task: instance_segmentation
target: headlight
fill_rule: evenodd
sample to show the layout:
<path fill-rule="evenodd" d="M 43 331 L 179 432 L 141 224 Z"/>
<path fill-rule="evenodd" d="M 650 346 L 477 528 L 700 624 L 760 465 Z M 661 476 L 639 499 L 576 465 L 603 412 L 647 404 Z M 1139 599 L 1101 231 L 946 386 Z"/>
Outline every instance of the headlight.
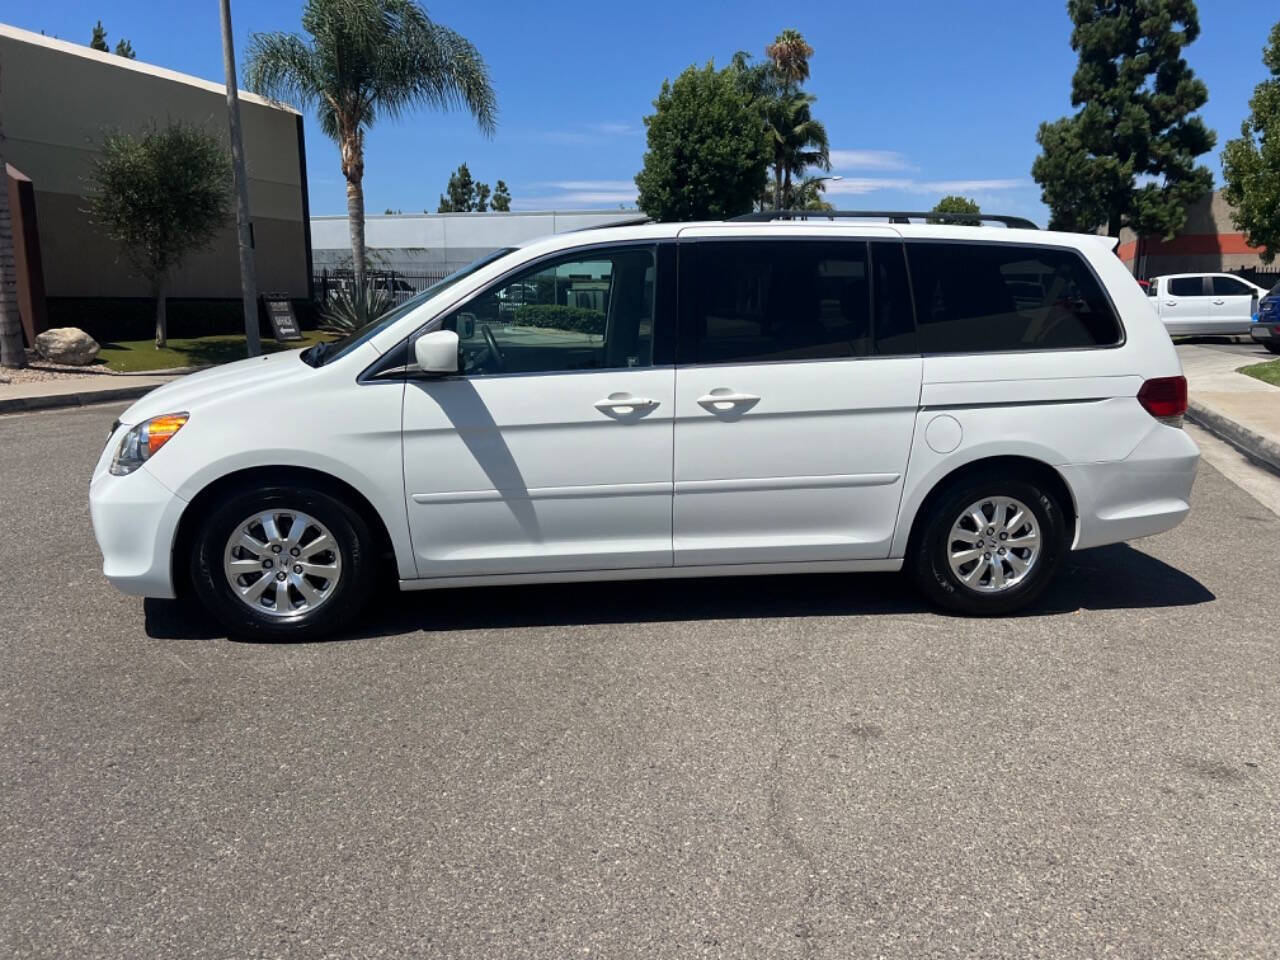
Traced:
<path fill-rule="evenodd" d="M 133 472 L 163 447 L 188 421 L 188 413 L 176 413 L 154 417 L 131 428 L 123 437 L 112 459 L 110 473 L 117 476 L 123 476 Z"/>

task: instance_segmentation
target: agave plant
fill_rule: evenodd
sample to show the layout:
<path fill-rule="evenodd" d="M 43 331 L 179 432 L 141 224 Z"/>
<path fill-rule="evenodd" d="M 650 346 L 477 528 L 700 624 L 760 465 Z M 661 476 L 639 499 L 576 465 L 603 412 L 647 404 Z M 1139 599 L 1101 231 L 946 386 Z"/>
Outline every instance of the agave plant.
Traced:
<path fill-rule="evenodd" d="M 320 310 L 321 323 L 320 328 L 325 331 L 346 335 L 357 331 L 380 318 L 392 309 L 394 302 L 388 292 L 369 283 L 358 285 L 345 283 L 338 286 L 333 297 Z"/>

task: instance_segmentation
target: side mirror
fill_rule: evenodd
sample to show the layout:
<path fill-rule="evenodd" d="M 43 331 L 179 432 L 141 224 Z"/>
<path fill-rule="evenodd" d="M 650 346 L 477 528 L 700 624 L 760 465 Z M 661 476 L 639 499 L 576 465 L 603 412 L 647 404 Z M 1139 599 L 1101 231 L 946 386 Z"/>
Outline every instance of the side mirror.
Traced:
<path fill-rule="evenodd" d="M 420 371 L 426 374 L 452 374 L 458 372 L 459 338 L 454 331 L 439 330 L 420 336 L 415 342 L 414 347 L 415 359 Z"/>

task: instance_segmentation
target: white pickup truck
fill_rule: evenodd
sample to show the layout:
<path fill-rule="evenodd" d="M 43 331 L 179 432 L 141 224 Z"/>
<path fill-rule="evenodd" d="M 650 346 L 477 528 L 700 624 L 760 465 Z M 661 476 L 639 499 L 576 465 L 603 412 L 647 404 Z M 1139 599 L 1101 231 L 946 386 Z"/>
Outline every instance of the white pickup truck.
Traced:
<path fill-rule="evenodd" d="M 1248 335 L 1259 301 L 1268 291 L 1237 276 L 1219 273 L 1170 274 L 1152 278 L 1147 291 L 1160 318 L 1171 335 Z"/>

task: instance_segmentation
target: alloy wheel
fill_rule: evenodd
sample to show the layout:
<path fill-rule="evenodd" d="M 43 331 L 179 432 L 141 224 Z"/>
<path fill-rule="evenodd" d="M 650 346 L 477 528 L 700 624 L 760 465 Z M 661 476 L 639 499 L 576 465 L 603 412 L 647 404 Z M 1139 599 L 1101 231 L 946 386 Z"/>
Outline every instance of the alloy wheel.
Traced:
<path fill-rule="evenodd" d="M 316 519 L 297 510 L 274 509 L 253 514 L 233 529 L 224 551 L 224 573 L 233 592 L 241 601 L 259 613 L 281 618 L 308 613 L 323 604 L 334 592 L 342 573 L 342 558 L 337 541 L 328 529 Z"/>
<path fill-rule="evenodd" d="M 1041 532 L 1034 513 L 1022 502 L 1010 497 L 988 497 L 972 503 L 955 519 L 947 538 L 947 556 L 952 573 L 966 587 L 982 593 L 997 593 L 1005 591 L 1024 581 L 1036 564 L 1042 549 Z"/>

